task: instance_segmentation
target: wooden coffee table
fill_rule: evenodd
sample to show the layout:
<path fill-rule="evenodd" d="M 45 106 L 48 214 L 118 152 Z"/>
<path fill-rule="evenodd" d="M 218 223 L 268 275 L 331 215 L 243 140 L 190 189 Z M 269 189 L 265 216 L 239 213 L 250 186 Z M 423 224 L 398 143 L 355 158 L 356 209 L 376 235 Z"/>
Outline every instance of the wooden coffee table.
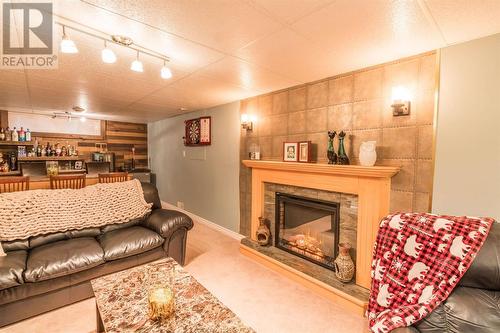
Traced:
<path fill-rule="evenodd" d="M 153 332 L 222 332 L 226 333 L 235 332 L 249 333 L 255 331 L 243 324 L 239 318 L 198 282 L 176 262 L 170 257 L 98 278 L 91 281 L 96 300 L 97 310 L 97 331 L 110 333 L 119 332 Z M 150 273 L 160 270 L 169 271 L 174 268 L 175 316 L 162 323 L 154 322 L 148 319 L 148 304 L 147 285 Z"/>

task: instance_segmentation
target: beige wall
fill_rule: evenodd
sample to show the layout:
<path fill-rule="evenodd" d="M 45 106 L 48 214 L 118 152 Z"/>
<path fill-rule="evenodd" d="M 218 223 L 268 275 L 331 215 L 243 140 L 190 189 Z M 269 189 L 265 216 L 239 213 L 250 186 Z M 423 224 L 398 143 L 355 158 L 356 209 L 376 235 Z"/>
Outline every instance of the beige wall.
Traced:
<path fill-rule="evenodd" d="M 282 142 L 287 141 L 298 141 L 311 140 L 315 146 L 314 159 L 319 163 L 326 163 L 327 130 L 347 131 L 346 147 L 352 163 L 356 165 L 360 142 L 368 140 L 377 140 L 378 165 L 397 165 L 402 167 L 402 171 L 393 178 L 391 198 L 391 211 L 429 211 L 432 176 L 433 156 L 432 151 L 434 107 L 436 86 L 436 54 L 433 52 L 378 66 L 267 94 L 242 101 L 240 112 L 257 115 L 258 121 L 253 132 L 241 132 L 240 159 L 247 159 L 250 144 L 257 143 L 260 147 L 262 158 L 266 160 L 282 160 Z M 250 195 L 250 169 L 240 166 L 240 214 L 241 218 L 240 233 L 249 235 Z M 392 87 L 401 85 L 408 88 L 412 95 L 411 116 L 393 118 L 390 107 Z"/>
<path fill-rule="evenodd" d="M 500 34 L 445 48 L 441 52 L 441 67 L 439 109 L 437 126 L 436 158 L 433 203 L 433 211 L 437 213 L 463 215 L 490 216 L 500 220 Z"/>

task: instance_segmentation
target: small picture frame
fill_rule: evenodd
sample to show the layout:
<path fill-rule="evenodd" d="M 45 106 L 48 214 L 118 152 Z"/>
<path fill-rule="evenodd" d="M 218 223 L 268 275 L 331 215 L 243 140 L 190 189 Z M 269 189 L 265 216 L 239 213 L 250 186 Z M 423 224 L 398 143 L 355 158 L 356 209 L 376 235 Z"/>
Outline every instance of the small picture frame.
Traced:
<path fill-rule="evenodd" d="M 75 170 L 82 170 L 83 168 L 83 161 L 75 161 L 75 166 L 74 164 Z"/>
<path fill-rule="evenodd" d="M 311 162 L 311 141 L 304 141 L 298 143 L 298 162 L 309 163 Z"/>
<path fill-rule="evenodd" d="M 288 162 L 297 162 L 298 160 L 298 143 L 296 142 L 284 142 L 283 145 L 283 161 Z"/>

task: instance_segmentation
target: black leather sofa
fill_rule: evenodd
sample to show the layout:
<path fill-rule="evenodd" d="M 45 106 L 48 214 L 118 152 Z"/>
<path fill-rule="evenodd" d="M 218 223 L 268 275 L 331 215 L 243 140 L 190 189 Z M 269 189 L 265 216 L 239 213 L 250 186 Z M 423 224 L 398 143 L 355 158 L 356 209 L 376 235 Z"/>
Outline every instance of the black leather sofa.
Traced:
<path fill-rule="evenodd" d="M 448 298 L 426 317 L 413 325 L 412 327 L 401 328 L 391 331 L 396 333 L 500 333 L 500 223 L 495 222 L 486 240 L 470 268 L 463 277 Z"/>
<path fill-rule="evenodd" d="M 44 235 L 20 241 L 2 242 L 3 248 L 7 255 L 0 258 L 0 327 L 94 296 L 89 280 L 97 277 L 169 256 L 182 265 L 184 264 L 187 233 L 193 226 L 192 220 L 186 215 L 177 211 L 162 209 L 157 190 L 154 185 L 142 183 L 145 200 L 153 204 L 152 213 L 145 219 L 122 224 Z"/>

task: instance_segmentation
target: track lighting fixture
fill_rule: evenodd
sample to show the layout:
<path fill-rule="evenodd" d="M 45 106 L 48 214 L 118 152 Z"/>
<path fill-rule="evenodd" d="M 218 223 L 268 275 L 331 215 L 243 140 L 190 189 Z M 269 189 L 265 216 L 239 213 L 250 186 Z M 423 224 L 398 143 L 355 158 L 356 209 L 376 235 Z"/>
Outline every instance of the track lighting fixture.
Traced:
<path fill-rule="evenodd" d="M 60 49 L 61 53 L 71 53 L 69 54 L 79 53 L 75 43 L 66 32 L 66 28 L 70 29 L 97 39 L 104 41 L 104 47 L 101 52 L 101 58 L 104 63 L 111 64 L 117 62 L 117 57 L 113 50 L 108 47 L 108 42 L 124 47 L 129 48 L 137 52 L 136 59 L 131 63 L 130 70 L 143 73 L 144 69 L 143 63 L 139 59 L 139 53 L 163 60 L 163 65 L 160 71 L 161 78 L 165 79 L 169 79 L 173 76 L 170 68 L 166 64 L 169 60 L 169 58 L 155 51 L 139 45 L 135 44 L 132 39 L 126 36 L 116 35 L 112 35 L 109 37 L 103 37 L 104 32 L 93 33 L 89 31 L 90 27 L 84 30 L 76 27 L 70 27 L 56 21 L 57 24 L 61 25 L 63 34 Z"/>

